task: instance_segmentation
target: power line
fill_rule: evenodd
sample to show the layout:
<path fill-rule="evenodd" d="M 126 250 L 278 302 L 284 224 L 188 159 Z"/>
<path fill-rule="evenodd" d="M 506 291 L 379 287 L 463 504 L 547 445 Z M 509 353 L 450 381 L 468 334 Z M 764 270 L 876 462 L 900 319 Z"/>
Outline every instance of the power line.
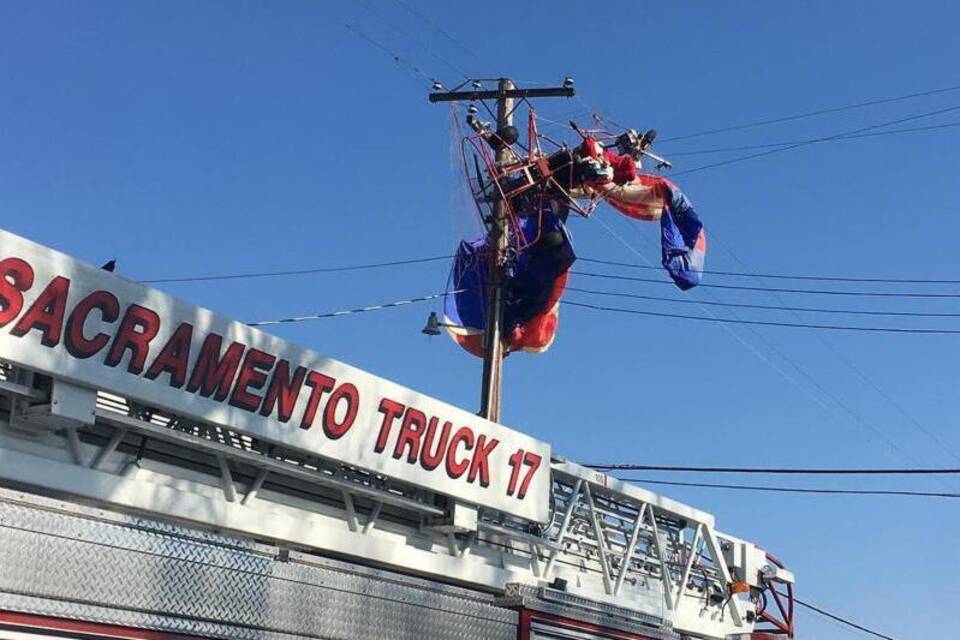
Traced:
<path fill-rule="evenodd" d="M 682 319 L 718 323 L 793 328 L 860 332 L 929 335 L 953 335 L 960 334 L 960 330 L 946 329 L 931 329 L 892 327 L 874 327 L 781 322 L 697 316 L 611 307 L 571 301 L 561 301 L 561 304 L 600 311 L 657 317 Z"/>
<path fill-rule="evenodd" d="M 788 475 L 960 475 L 960 468 L 907 467 L 903 468 L 810 468 L 788 467 L 741 467 L 707 466 L 652 465 L 638 464 L 601 464 L 595 463 L 582 466 L 603 471 L 648 471 L 698 473 L 753 474 Z"/>
<path fill-rule="evenodd" d="M 176 283 L 292 276 L 322 273 L 344 272 L 433 262 L 452 259 L 453 255 L 438 255 L 377 263 L 311 268 L 292 270 L 265 271 L 194 276 L 160 278 L 140 280 L 142 284 Z M 960 279 L 877 278 L 810 275 L 797 275 L 738 271 L 704 270 L 705 274 L 711 275 L 834 282 L 893 284 L 960 284 Z M 590 263 L 660 272 L 663 267 L 652 265 L 644 265 L 628 262 L 607 260 L 585 257 L 577 257 L 578 261 Z M 657 283 L 670 284 L 664 280 L 656 280 Z M 700 286 L 712 286 L 707 283 Z"/>
<path fill-rule="evenodd" d="M 776 355 L 787 363 L 811 385 L 864 428 L 886 444 L 892 450 L 912 463 L 917 462 L 914 458 L 892 440 L 879 428 L 864 418 L 860 412 L 856 411 L 845 401 L 821 382 L 819 378 L 811 374 L 785 353 L 766 336 L 759 332 L 752 325 L 746 328 Z M 710 290 L 704 292 L 716 301 L 718 300 Z M 797 317 L 800 322 L 805 322 L 802 318 Z M 814 335 L 819 336 L 819 332 L 814 331 Z M 742 319 L 739 315 L 733 316 L 738 319 Z"/>
<path fill-rule="evenodd" d="M 849 277 L 843 276 L 799 275 L 738 271 L 704 270 L 703 273 L 713 275 L 798 280 L 870 283 L 910 284 L 960 284 L 960 279 L 931 279 L 897 278 Z M 578 257 L 578 261 L 637 269 L 661 271 L 661 266 L 645 265 L 633 263 L 590 258 Z"/>
<path fill-rule="evenodd" d="M 568 286 L 566 290 L 584 294 L 674 303 L 763 310 L 778 311 L 797 311 L 819 313 L 878 316 L 941 318 L 948 317 L 960 317 L 960 313 L 909 312 L 861 310 L 847 309 L 784 306 L 737 303 L 676 298 L 586 289 Z"/>
<path fill-rule="evenodd" d="M 745 485 L 714 483 L 702 483 L 654 480 L 642 478 L 626 478 L 620 477 L 619 480 L 646 484 L 731 490 L 762 492 L 831 495 L 884 496 L 930 497 L 955 499 L 960 498 L 960 493 L 895 490 L 856 490 L 821 488 L 799 488 L 776 486 Z"/>
<path fill-rule="evenodd" d="M 913 93 L 887 98 L 876 99 L 842 106 L 822 109 L 786 116 L 719 128 L 712 129 L 665 139 L 661 142 L 675 141 L 739 130 L 812 117 L 883 104 L 901 101 L 960 90 L 960 85 L 955 85 L 922 92 Z"/>
<path fill-rule="evenodd" d="M 379 20 L 395 33 L 408 40 L 414 43 L 415 46 L 420 45 L 422 41 L 418 38 L 397 26 L 395 22 L 385 19 L 383 15 L 374 7 L 364 0 L 354 0 L 355 3 L 367 11 L 370 16 L 380 16 Z M 467 77 L 464 71 L 445 58 L 427 50 L 427 53 L 436 60 L 454 72 L 465 78 Z"/>
<path fill-rule="evenodd" d="M 858 377 L 886 401 L 918 431 L 924 434 L 942 450 L 947 452 L 954 458 L 960 460 L 960 455 L 956 454 L 951 447 L 947 446 L 935 432 L 924 425 L 889 394 L 882 389 L 879 385 L 858 366 L 841 352 L 819 332 L 814 332 L 814 337 L 830 352 Z M 729 254 L 742 268 L 749 269 L 746 265 L 734 251 L 714 233 L 713 238 L 725 252 Z M 781 304 L 785 304 L 783 298 L 777 293 L 771 293 L 772 298 Z M 793 315 L 800 322 L 806 321 L 801 314 L 794 310 Z M 761 281 L 757 277 L 753 276 L 756 280 Z"/>
<path fill-rule="evenodd" d="M 938 298 L 960 298 L 960 293 L 891 292 L 867 291 L 845 291 L 810 289 L 777 288 L 741 285 L 717 284 L 713 283 L 705 284 L 701 283 L 698 287 L 703 288 L 786 293 L 820 295 L 856 296 L 865 297 Z M 665 280 L 589 272 L 577 271 L 570 271 L 571 274 L 596 278 L 667 285 L 672 285 L 672 282 Z"/>
<path fill-rule="evenodd" d="M 886 640 L 897 640 L 890 636 L 871 629 L 828 611 L 795 597 L 792 599 L 799 605 L 823 616 L 873 636 Z M 780 593 L 781 596 L 786 597 L 785 594 Z"/>
<path fill-rule="evenodd" d="M 834 413 L 823 397 L 827 398 L 855 420 L 855 422 L 884 442 L 893 451 L 906 459 L 913 458 L 877 428 L 823 385 L 816 377 L 811 375 L 793 359 L 779 349 L 765 336 L 753 327 L 747 326 L 746 330 L 753 334 L 755 338 L 776 354 L 809 382 L 823 396 L 814 393 L 786 371 L 776 362 L 768 357 L 753 344 L 738 333 L 729 324 L 719 323 L 720 327 L 741 345 L 777 372 L 785 379 L 803 392 L 830 414 Z M 600 217 L 596 215 L 592 217 L 611 235 L 648 264 L 652 265 L 648 258 L 624 238 L 606 225 Z M 700 306 L 710 317 L 715 317 L 707 306 Z M 631 225 L 638 235 L 642 235 L 639 225 Z"/>
<path fill-rule="evenodd" d="M 793 145 L 803 145 L 830 141 L 835 142 L 898 134 L 960 127 L 960 122 L 954 122 L 944 124 L 891 130 L 887 131 L 865 133 L 835 137 L 823 137 L 800 140 L 714 148 L 688 151 L 670 152 L 670 157 L 692 156 L 737 151 L 772 148 Z"/>
<path fill-rule="evenodd" d="M 462 290 L 434 294 L 413 298 L 352 309 L 329 312 L 311 315 L 290 317 L 281 319 L 257 321 L 245 323 L 249 326 L 256 327 L 289 323 L 296 323 L 336 317 L 346 316 L 392 308 L 433 300 L 462 292 Z"/>
<path fill-rule="evenodd" d="M 296 270 L 276 271 L 268 271 L 228 274 L 140 280 L 141 284 L 174 283 L 212 281 L 289 276 L 324 273 L 346 272 L 433 262 L 450 259 L 454 256 L 446 255 L 382 262 L 343 266 L 323 267 Z"/>
<path fill-rule="evenodd" d="M 351 32 L 372 46 L 389 56 L 393 61 L 415 73 L 431 83 L 436 80 L 426 73 L 416 65 L 403 58 L 394 52 L 389 48 L 354 26 L 348 23 L 344 23 L 344 27 Z"/>
<path fill-rule="evenodd" d="M 484 63 L 483 59 L 472 49 L 456 38 L 444 29 L 435 21 L 415 9 L 402 0 L 394 0 L 397 4 L 429 26 L 467 53 L 479 62 Z"/>
<path fill-rule="evenodd" d="M 810 142 L 801 142 L 787 146 L 725 160 L 670 174 L 673 177 L 684 175 L 748 160 L 794 149 L 811 144 L 833 140 L 840 138 L 909 121 L 953 111 L 960 110 L 960 105 L 923 113 L 843 132 Z"/>
<path fill-rule="evenodd" d="M 773 305 L 691 300 L 648 295 L 587 289 L 570 286 L 569 291 L 591 295 L 717 307 L 818 313 L 880 317 L 950 318 L 960 317 L 960 313 L 863 310 L 838 308 L 800 307 L 785 305 Z M 144 284 L 205 282 L 347 272 L 428 263 L 452 259 L 448 254 L 383 262 L 292 270 L 254 272 L 148 279 L 139 281 Z M 669 285 L 668 281 L 573 271 L 571 273 L 591 277 L 644 282 Z M 658 267 L 613 261 L 581 258 L 581 260 L 600 264 L 656 270 Z M 883 295 L 895 297 L 901 295 L 908 297 L 935 295 L 949 296 L 951 294 L 883 294 L 872 292 L 828 292 L 837 295 Z M 744 287 L 749 290 L 758 290 L 815 293 L 829 293 L 809 290 L 790 290 Z M 700 284 L 701 287 L 740 288 L 727 285 Z M 754 275 L 746 272 L 718 272 L 723 274 Z M 913 280 L 909 282 L 960 282 L 947 280 L 933 281 Z M 754 274 L 758 277 L 767 277 L 763 274 Z M 960 297 L 958 293 L 951 297 Z"/>

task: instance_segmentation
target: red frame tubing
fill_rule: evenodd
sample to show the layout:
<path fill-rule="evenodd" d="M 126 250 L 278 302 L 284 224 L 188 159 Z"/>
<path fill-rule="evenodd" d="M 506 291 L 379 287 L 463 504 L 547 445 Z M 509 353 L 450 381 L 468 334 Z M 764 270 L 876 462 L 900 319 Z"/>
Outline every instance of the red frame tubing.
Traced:
<path fill-rule="evenodd" d="M 526 158 L 515 149 L 513 154 L 520 160 L 510 165 L 509 170 L 504 172 L 498 171 L 496 161 L 483 135 L 477 134 L 467 136 L 461 140 L 461 157 L 468 186 L 482 217 L 485 217 L 479 199 L 480 193 L 473 189 L 469 176 L 470 170 L 467 160 L 467 145 L 471 146 L 476 154 L 480 155 L 487 170 L 489 179 L 493 182 L 501 198 L 507 205 L 507 216 L 515 237 L 520 237 L 518 216 L 510 204 L 512 198 L 524 192 L 538 187 L 538 183 L 531 183 L 516 188 L 509 192 L 504 191 L 500 179 L 507 173 L 526 170 L 537 167 L 544 155 L 540 146 L 535 113 L 532 109 L 528 113 L 528 146 Z M 583 217 L 589 217 L 599 200 L 593 197 L 589 206 L 585 209 L 567 194 L 566 198 L 571 209 Z M 556 171 L 550 172 L 542 171 L 540 186 L 552 183 L 566 194 L 569 188 L 565 189 L 554 177 Z M 526 244 L 517 243 L 513 248 L 520 251 L 539 240 L 539 236 L 533 241 Z"/>
<path fill-rule="evenodd" d="M 106 638 L 122 640 L 205 640 L 201 637 L 114 625 L 90 622 L 0 610 L 0 630 L 8 629 L 20 632 L 31 632 L 66 634 L 77 637 L 92 638 Z"/>
<path fill-rule="evenodd" d="M 794 638 L 795 628 L 794 618 L 795 610 L 794 590 L 792 584 L 787 584 L 785 594 L 776 589 L 775 582 L 765 581 L 765 594 L 770 594 L 777 608 L 779 615 L 775 615 L 769 611 L 769 598 L 766 599 L 766 606 L 758 613 L 759 622 L 766 622 L 771 628 L 757 629 L 751 636 L 752 640 L 771 640 L 777 638 Z M 766 559 L 779 568 L 785 568 L 784 564 L 773 554 L 766 552 Z"/>
<path fill-rule="evenodd" d="M 602 637 L 612 640 L 652 640 L 649 636 L 639 635 L 580 621 L 573 619 L 528 609 L 520 609 L 520 622 L 518 630 L 518 640 L 531 640 L 531 625 L 534 620 L 538 621 L 555 623 L 559 627 L 570 630 L 594 633 Z"/>

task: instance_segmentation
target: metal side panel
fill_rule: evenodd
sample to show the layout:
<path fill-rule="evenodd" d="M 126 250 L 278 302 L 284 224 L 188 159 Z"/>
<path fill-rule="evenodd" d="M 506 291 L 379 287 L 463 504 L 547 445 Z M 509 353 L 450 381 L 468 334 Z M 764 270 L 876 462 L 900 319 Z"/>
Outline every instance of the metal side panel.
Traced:
<path fill-rule="evenodd" d="M 0 493 L 0 609 L 208 637 L 247 640 L 294 638 L 353 639 L 361 638 L 422 639 L 515 639 L 517 631 L 517 613 L 494 605 L 491 595 L 300 553 L 279 554 L 277 548 L 207 532 L 2 489 Z"/>

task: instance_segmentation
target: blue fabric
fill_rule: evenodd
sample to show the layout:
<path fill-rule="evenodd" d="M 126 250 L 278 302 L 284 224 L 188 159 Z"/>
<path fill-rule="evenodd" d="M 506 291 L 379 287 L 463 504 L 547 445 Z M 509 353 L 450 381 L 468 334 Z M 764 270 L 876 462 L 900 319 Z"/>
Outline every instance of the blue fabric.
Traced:
<path fill-rule="evenodd" d="M 556 279 L 568 270 L 576 259 L 570 237 L 565 225 L 551 209 L 545 208 L 541 216 L 534 215 L 518 219 L 520 229 L 527 247 L 513 260 L 508 264 L 505 315 L 505 324 L 510 328 L 519 325 L 544 312 L 551 296 Z"/>
<path fill-rule="evenodd" d="M 511 234 L 523 236 L 519 246 L 528 245 L 508 262 L 505 291 L 504 328 L 508 331 L 544 312 L 553 292 L 557 278 L 567 271 L 576 259 L 569 233 L 560 218 L 549 208 L 545 208 L 540 215 L 531 215 L 518 218 L 517 226 L 511 229 Z M 447 292 L 463 290 L 459 293 L 448 295 L 444 303 L 444 313 L 449 323 L 482 331 L 485 325 L 487 288 L 490 253 L 487 249 L 485 241 L 481 240 L 462 241 L 458 247 L 448 282 Z"/>
<path fill-rule="evenodd" d="M 444 315 L 447 323 L 482 332 L 485 325 L 486 303 L 486 295 L 489 267 L 489 263 L 485 254 L 485 243 L 482 239 L 475 241 L 461 241 L 456 252 L 452 269 L 448 280 L 447 295 L 444 300 Z"/>
<path fill-rule="evenodd" d="M 701 281 L 705 261 L 706 241 L 703 226 L 692 204 L 679 189 L 670 185 L 670 200 L 667 208 L 661 216 L 661 234 L 662 264 L 680 290 L 687 290 L 698 285 Z"/>

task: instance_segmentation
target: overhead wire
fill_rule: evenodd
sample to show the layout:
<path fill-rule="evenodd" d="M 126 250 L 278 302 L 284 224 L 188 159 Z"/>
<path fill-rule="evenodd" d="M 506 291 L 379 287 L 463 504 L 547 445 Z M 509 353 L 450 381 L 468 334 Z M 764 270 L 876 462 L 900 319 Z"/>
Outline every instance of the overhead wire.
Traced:
<path fill-rule="evenodd" d="M 960 459 L 958 455 L 950 450 L 936 434 L 924 426 L 901 405 L 885 392 L 860 368 L 843 355 L 818 332 L 814 330 L 815 337 L 846 366 L 850 369 L 865 383 L 886 400 L 917 429 L 929 437 L 943 449 L 951 453 L 953 457 Z M 957 106 L 924 113 L 848 132 L 844 134 L 786 143 L 787 146 L 778 145 L 774 152 L 817 142 L 875 135 L 882 135 L 926 129 L 928 127 L 920 127 L 889 131 L 868 133 L 862 132 L 885 127 L 897 123 L 955 110 Z M 805 321 L 799 312 L 800 308 L 790 307 L 785 303 L 777 291 L 771 288 L 768 292 L 779 302 L 783 309 L 792 313 L 801 322 Z M 806 377 L 826 394 L 832 396 L 817 380 L 811 377 L 801 370 Z M 730 249 L 723 247 L 741 266 L 746 267 L 739 258 Z M 760 280 L 760 275 L 741 273 L 739 275 L 745 275 Z M 932 92 L 924 92 L 920 94 L 913 94 L 905 97 L 917 97 L 921 95 L 928 95 Z M 959 85 L 944 90 L 953 90 L 960 89 Z M 935 125 L 930 128 L 942 128 L 946 125 Z M 941 93 L 943 90 L 936 90 L 931 93 Z M 952 123 L 945 126 L 952 126 L 959 123 Z M 837 281 L 849 281 L 838 278 Z M 839 403 L 839 398 L 833 398 Z"/>
<path fill-rule="evenodd" d="M 372 46 L 389 56 L 393 61 L 431 83 L 437 80 L 425 72 L 415 64 L 407 60 L 388 47 L 353 25 L 349 23 L 343 23 L 344 27 L 352 33 Z"/>
<path fill-rule="evenodd" d="M 365 0 L 352 0 L 358 5 L 367 11 L 369 16 L 379 16 L 380 20 L 383 24 L 387 25 L 390 30 L 404 38 L 408 39 L 416 45 L 420 45 L 422 41 L 408 33 L 399 27 L 395 21 L 385 19 L 378 9 L 377 9 Z M 468 78 L 467 73 L 451 62 L 445 57 L 437 55 L 431 50 L 427 49 L 427 53 L 433 58 L 449 69 L 458 74 L 464 78 Z M 431 79 L 436 81 L 436 78 Z"/>
<path fill-rule="evenodd" d="M 710 169 L 741 162 L 782 152 L 818 143 L 830 141 L 844 137 L 890 126 L 901 123 L 954 111 L 960 110 L 960 104 L 946 108 L 917 114 L 906 117 L 879 123 L 865 127 L 841 132 L 811 141 L 805 141 L 790 145 L 712 163 L 677 172 L 671 173 L 671 177 L 691 174 Z"/>
<path fill-rule="evenodd" d="M 452 259 L 452 255 L 439 255 L 420 258 L 406 259 L 382 262 L 291 270 L 267 271 L 183 277 L 173 277 L 139 280 L 143 284 L 201 282 L 291 276 L 325 273 L 347 272 L 426 263 Z"/>
<path fill-rule="evenodd" d="M 770 287 L 708 283 L 701 283 L 697 288 L 704 289 L 719 289 L 787 293 L 813 295 L 826 295 L 864 297 L 874 297 L 952 299 L 960 298 L 960 293 L 926 292 L 852 291 L 845 291 L 814 289 L 774 288 Z M 668 280 L 662 280 L 583 271 L 570 271 L 571 274 L 595 278 L 666 285 L 673 285 Z"/>
<path fill-rule="evenodd" d="M 877 631 L 857 623 L 798 598 L 794 597 L 793 601 L 800 606 L 847 626 L 883 640 L 897 640 L 894 637 Z M 786 597 L 786 595 L 781 593 L 781 596 Z"/>
<path fill-rule="evenodd" d="M 785 116 L 760 120 L 751 122 L 706 130 L 665 139 L 661 142 L 682 140 L 751 128 L 813 117 L 823 115 L 912 99 L 956 91 L 960 89 L 959 84 L 921 92 L 917 92 L 886 98 L 874 99 L 846 105 L 821 109 Z"/>
<path fill-rule="evenodd" d="M 822 407 L 829 415 L 833 415 L 833 411 L 824 398 L 830 401 L 853 419 L 855 423 L 882 441 L 892 451 L 901 457 L 913 461 L 913 457 L 855 410 L 824 386 L 816 377 L 811 375 L 792 358 L 784 353 L 754 327 L 747 325 L 746 330 L 778 357 L 789 365 L 814 389 L 818 391 L 819 395 L 803 384 L 736 331 L 729 324 L 719 323 L 725 332 L 796 387 Z M 594 219 L 598 220 L 603 228 L 647 264 L 651 264 L 650 260 L 632 244 L 605 224 L 595 214 Z M 700 306 L 710 317 L 717 318 L 706 306 Z M 636 233 L 642 236 L 640 229 L 634 225 Z"/>
<path fill-rule="evenodd" d="M 960 455 L 951 447 L 946 444 L 935 432 L 924 425 L 911 413 L 882 388 L 856 364 L 841 352 L 819 332 L 813 332 L 814 337 L 836 358 L 862 381 L 906 419 L 913 428 L 927 437 L 941 449 L 955 459 L 960 460 Z M 743 268 L 748 269 L 746 265 L 727 243 L 717 236 L 715 232 L 711 234 L 715 243 L 719 246 Z M 781 304 L 786 305 L 782 297 L 776 292 L 770 292 L 773 299 Z M 791 310 L 794 316 L 801 322 L 805 320 L 798 311 Z M 760 278 L 756 275 L 752 277 L 760 282 Z"/>
<path fill-rule="evenodd" d="M 591 295 L 683 304 L 698 304 L 712 306 L 773 311 L 798 311 L 816 313 L 874 316 L 938 318 L 953 318 L 960 317 L 960 313 L 947 313 L 925 312 L 860 310 L 841 308 L 795 307 L 791 306 L 738 303 L 666 297 L 588 289 L 571 286 L 567 286 L 564 290 Z"/>
<path fill-rule="evenodd" d="M 801 275 L 777 273 L 704 269 L 703 274 L 714 275 L 781 279 L 862 283 L 920 284 L 960 284 L 960 279 L 931 279 L 909 278 L 861 277 L 810 275 Z M 643 265 L 629 262 L 617 261 L 577 256 L 578 261 L 637 269 L 661 271 L 662 266 Z"/>
<path fill-rule="evenodd" d="M 782 304 L 778 307 L 770 305 L 750 305 L 724 302 L 681 299 L 597 291 L 568 286 L 567 290 L 577 292 L 620 297 L 661 300 L 671 302 L 706 305 L 739 308 L 743 307 L 782 311 L 795 311 L 844 313 L 860 315 L 889 315 L 884 312 L 838 309 L 829 310 L 820 308 L 798 307 L 786 306 L 780 298 L 776 297 Z M 952 456 L 960 460 L 958 455 L 933 432 L 920 423 L 898 403 L 886 393 L 858 367 L 838 352 L 816 332 L 814 333 L 830 351 L 891 404 L 921 432 L 937 443 L 941 450 L 948 452 Z M 763 343 L 792 366 L 808 381 L 858 422 L 885 441 L 894 449 L 903 452 L 901 448 L 896 445 L 880 431 L 868 423 L 846 403 L 822 385 L 819 381 L 797 365 L 780 350 L 761 335 L 754 333 Z M 919 313 L 923 317 L 935 317 L 934 313 L 928 316 L 920 312 L 890 312 L 890 315 Z M 803 318 L 797 313 L 793 314 L 802 322 Z M 951 316 L 957 314 L 945 314 Z"/>
<path fill-rule="evenodd" d="M 690 482 L 656 480 L 644 478 L 630 478 L 618 477 L 619 480 L 644 484 L 743 491 L 804 494 L 833 495 L 922 497 L 956 499 L 960 498 L 960 493 L 904 490 L 869 490 L 818 488 L 802 488 L 777 486 Z"/>
<path fill-rule="evenodd" d="M 867 422 L 856 412 L 851 409 L 847 404 L 843 402 L 821 384 L 815 377 L 811 376 L 784 353 L 773 345 L 764 337 L 752 327 L 747 326 L 747 330 L 751 331 L 754 335 L 787 362 L 825 395 L 831 399 L 859 422 L 881 437 L 888 444 L 903 454 L 905 454 L 901 448 L 897 446 L 888 438 Z M 838 358 L 849 368 L 855 372 L 862 380 L 876 392 L 886 399 L 898 412 L 909 420 L 914 426 L 940 444 L 941 447 L 949 451 L 938 437 L 924 426 L 913 416 L 906 411 L 906 409 L 887 394 L 857 366 L 837 351 L 818 331 L 813 331 L 814 335 Z M 838 136 L 831 136 L 813 141 L 808 140 L 791 143 L 786 147 L 775 149 L 774 152 L 785 150 L 806 144 L 833 139 L 839 139 L 845 136 L 853 137 L 856 136 L 867 136 L 863 132 L 892 125 L 897 123 L 946 112 L 954 110 L 957 107 L 950 107 L 950 108 L 929 112 L 879 124 L 843 133 Z M 775 121 L 783 121 L 787 119 L 794 119 L 798 117 L 806 117 L 810 115 L 817 115 L 823 112 L 828 112 L 836 110 L 841 110 L 885 102 L 891 102 L 909 98 L 935 94 L 960 89 L 960 85 L 901 96 L 889 99 L 876 100 L 834 109 L 821 110 L 814 113 L 800 114 L 786 118 L 772 119 Z M 802 320 L 797 308 L 791 308 L 783 302 L 778 293 L 773 291 L 768 292 L 775 297 L 780 303 L 784 310 L 793 312 L 795 316 Z M 758 155 L 764 155 L 770 151 L 760 154 L 756 154 L 747 158 L 733 159 L 733 161 L 737 161 Z M 960 456 L 950 451 L 951 455 L 960 459 Z M 711 291 L 704 291 L 704 293 L 713 297 Z M 758 277 L 752 274 L 737 274 L 740 275 L 749 275 L 753 277 Z M 708 310 L 701 304 L 701 309 Z M 644 268 L 652 268 L 652 265 L 650 265 Z M 944 125 L 935 125 L 939 128 Z M 879 135 L 890 132 L 881 132 Z M 690 171 L 700 170 L 698 168 Z M 903 130 L 893 130 L 899 132 Z M 689 137 L 695 137 L 696 134 Z M 646 257 L 642 258 L 646 261 Z M 713 304 L 718 304 L 718 301 Z M 752 351 L 757 352 L 751 348 Z"/>
<path fill-rule="evenodd" d="M 960 330 L 893 327 L 880 327 L 782 322 L 699 316 L 613 307 L 573 301 L 561 301 L 561 304 L 599 311 L 648 316 L 730 324 L 792 328 L 859 332 L 928 335 L 960 335 Z"/>
<path fill-rule="evenodd" d="M 296 316 L 278 319 L 247 322 L 247 326 L 256 327 L 311 321 L 330 318 L 346 316 L 404 306 L 412 304 L 434 300 L 462 292 L 462 290 L 453 291 L 433 294 L 351 309 L 300 316 Z"/>
<path fill-rule="evenodd" d="M 419 19 L 454 44 L 471 56 L 477 61 L 482 63 L 485 61 L 474 50 L 452 35 L 435 21 L 429 17 L 418 11 L 402 0 L 395 0 L 393 1 L 412 15 Z"/>
<path fill-rule="evenodd" d="M 908 128 L 877 132 L 873 132 L 837 137 L 822 137 L 800 140 L 722 147 L 706 149 L 683 151 L 673 151 L 669 152 L 670 157 L 681 157 L 760 149 L 811 144 L 821 142 L 836 142 L 874 137 L 896 135 L 900 134 L 944 129 L 960 127 L 960 121 L 942 124 Z"/>
<path fill-rule="evenodd" d="M 631 463 L 592 463 L 583 465 L 588 468 L 603 471 L 652 471 L 676 473 L 744 474 L 779 475 L 897 475 L 927 476 L 932 475 L 960 475 L 960 468 L 952 467 L 845 467 L 741 467 L 719 466 L 665 465 L 635 464 Z"/>
<path fill-rule="evenodd" d="M 453 254 L 440 255 L 402 259 L 387 262 L 287 270 L 252 272 L 243 272 L 215 275 L 174 277 L 139 280 L 143 283 L 162 283 L 291 276 L 319 273 L 361 270 L 382 267 L 399 266 L 453 259 Z M 960 279 L 885 278 L 877 277 L 855 277 L 816 275 L 803 275 L 761 272 L 713 270 L 705 269 L 704 274 L 711 275 L 833 282 L 893 284 L 960 284 Z M 576 261 L 658 272 L 662 271 L 662 266 L 658 265 L 609 260 L 578 256 Z"/>

